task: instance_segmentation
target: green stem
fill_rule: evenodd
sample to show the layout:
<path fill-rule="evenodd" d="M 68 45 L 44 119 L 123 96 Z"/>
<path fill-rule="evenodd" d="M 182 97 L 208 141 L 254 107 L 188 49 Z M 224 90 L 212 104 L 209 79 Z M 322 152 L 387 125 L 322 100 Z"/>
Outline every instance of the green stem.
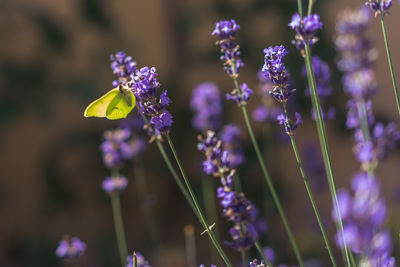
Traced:
<path fill-rule="evenodd" d="M 308 5 L 308 10 L 307 15 L 310 16 L 312 11 L 312 9 L 314 2 L 313 0 L 309 0 Z"/>
<path fill-rule="evenodd" d="M 112 194 L 111 197 L 112 210 L 113 216 L 116 235 L 118 248 L 122 267 L 125 267 L 127 255 L 128 255 L 124 229 L 121 210 L 120 198 L 118 194 Z"/>
<path fill-rule="evenodd" d="M 202 188 L 204 207 L 205 207 L 206 219 L 210 222 L 217 222 L 218 215 L 216 205 L 215 191 L 214 180 L 215 178 L 206 177 L 205 175 L 202 175 Z M 211 243 L 210 246 L 210 250 L 213 262 L 217 260 L 218 255 L 212 245 Z M 213 228 L 215 234 L 217 238 L 218 240 L 219 238 L 219 227 L 218 222 Z"/>
<path fill-rule="evenodd" d="M 255 244 L 255 246 L 257 250 L 264 260 L 268 267 L 272 267 L 273 266 L 272 264 L 266 256 L 258 241 Z"/>
<path fill-rule="evenodd" d="M 246 106 L 241 104 L 241 107 L 244 119 L 255 151 L 265 179 L 270 191 L 279 214 L 284 225 L 284 227 L 287 233 L 291 244 L 300 267 L 304 266 L 303 260 L 300 253 L 292 232 L 287 220 L 286 215 L 283 209 L 280 201 L 270 177 L 264 162 L 265 161 L 263 157 L 258 144 L 253 130 L 250 122 Z M 235 64 L 232 64 L 232 77 L 235 87 L 238 92 L 242 93 L 237 79 L 237 75 L 235 71 Z"/>
<path fill-rule="evenodd" d="M 133 263 L 134 267 L 137 267 L 137 257 L 136 252 L 134 252 L 133 257 L 133 261 L 134 265 Z"/>
<path fill-rule="evenodd" d="M 333 253 L 328 240 L 325 228 L 322 222 L 319 211 L 315 202 L 310 185 L 309 184 L 307 177 L 304 170 L 302 162 L 300 157 L 295 139 L 293 135 L 289 135 L 297 163 L 299 167 L 300 172 L 309 198 L 322 234 L 325 245 L 327 249 L 333 266 L 335 267 L 337 266 L 334 258 Z M 290 122 L 289 115 L 287 109 L 286 103 L 283 103 L 283 107 L 286 117 L 289 121 L 290 124 Z"/>
<path fill-rule="evenodd" d="M 152 207 L 149 206 L 145 199 L 149 194 L 148 187 L 146 180 L 142 161 L 140 156 L 134 157 L 134 178 L 137 189 L 136 192 L 141 203 L 142 203 L 141 208 L 147 222 L 147 226 L 149 233 L 150 238 L 153 244 L 157 247 L 160 245 L 159 239 L 159 234 L 155 216 L 154 216 Z"/>
<path fill-rule="evenodd" d="M 156 143 L 159 150 L 168 168 L 174 179 L 181 191 L 187 201 L 192 209 L 196 214 L 198 217 L 197 211 L 186 189 L 184 185 L 180 179 L 173 166 L 161 142 L 162 141 L 156 140 Z"/>
<path fill-rule="evenodd" d="M 297 0 L 298 12 L 301 18 L 303 15 L 302 0 Z"/>
<path fill-rule="evenodd" d="M 205 231 L 209 236 L 212 242 L 223 260 L 228 267 L 232 267 L 232 265 L 225 253 L 216 239 L 213 232 L 208 224 L 200 207 L 195 196 L 188 179 L 179 158 L 176 151 L 173 143 L 169 135 L 166 136 L 166 137 L 177 164 L 179 168 L 189 193 L 198 215 L 200 220 L 202 224 L 205 229 Z"/>
<path fill-rule="evenodd" d="M 265 164 L 264 160 L 257 142 L 249 119 L 247 110 L 246 106 L 242 105 L 242 110 L 246 125 L 253 145 L 266 182 L 268 186 L 275 204 L 289 238 L 291 244 L 300 267 L 304 266 L 302 258 L 295 240 L 290 227 L 287 220 L 285 212 L 284 212 L 280 201 L 270 177 Z M 236 78 L 234 80 L 236 88 L 239 88 Z"/>
<path fill-rule="evenodd" d="M 241 257 L 242 263 L 242 267 L 247 267 L 248 265 L 246 252 L 245 251 L 241 251 Z"/>
<path fill-rule="evenodd" d="M 311 98 L 313 107 L 316 114 L 316 119 L 317 129 L 323 157 L 326 172 L 330 191 L 332 200 L 333 200 L 338 220 L 337 224 L 338 228 L 342 235 L 342 236 L 344 240 L 343 232 L 343 224 L 340 212 L 339 203 L 337 198 L 335 181 L 333 172 L 329 150 L 328 143 L 324 121 L 323 122 L 321 107 L 316 87 L 316 82 L 311 61 L 311 54 L 310 47 L 306 41 L 305 48 L 305 61 L 308 79 L 310 84 L 309 85 L 311 93 Z M 348 250 L 347 245 L 345 239 L 344 241 L 344 249 L 347 266 L 350 266 L 350 262 Z"/>
<path fill-rule="evenodd" d="M 398 91 L 396 79 L 393 65 L 391 52 L 388 38 L 387 29 L 384 17 L 384 13 L 380 12 L 382 31 L 385 44 L 386 52 L 388 60 L 391 77 L 397 106 L 397 108 L 400 116 L 400 99 Z"/>

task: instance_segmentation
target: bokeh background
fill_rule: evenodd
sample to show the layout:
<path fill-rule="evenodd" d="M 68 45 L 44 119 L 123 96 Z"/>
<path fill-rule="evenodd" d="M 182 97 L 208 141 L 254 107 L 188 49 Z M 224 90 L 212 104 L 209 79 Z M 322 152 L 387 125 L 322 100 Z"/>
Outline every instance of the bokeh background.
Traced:
<path fill-rule="evenodd" d="M 103 165 L 99 148 L 103 131 L 116 127 L 117 123 L 101 119 L 83 119 L 83 110 L 89 102 L 111 89 L 111 82 L 114 78 L 109 67 L 109 54 L 124 50 L 136 60 L 139 66 L 157 66 L 159 78 L 173 100 L 170 110 L 174 117 L 172 135 L 196 192 L 200 195 L 201 174 L 199 166 L 202 155 L 196 151 L 196 133 L 191 127 L 192 113 L 189 108 L 191 91 L 199 82 L 215 81 L 224 93 L 233 89 L 232 82 L 223 71 L 215 41 L 210 34 L 216 21 L 232 17 L 242 26 L 238 38 L 246 67 L 242 69 L 240 80 L 246 81 L 251 88 L 257 88 L 257 70 L 263 65 L 263 48 L 271 45 L 284 44 L 290 49 L 287 63 L 298 91 L 297 109 L 303 114 L 306 123 L 298 130 L 297 139 L 304 154 L 307 149 L 315 148 L 317 160 L 306 157 L 306 161 L 320 162 L 316 131 L 310 116 L 310 104 L 304 93 L 306 79 L 301 75 L 302 60 L 299 54 L 290 44 L 293 34 L 287 26 L 290 17 L 296 10 L 296 0 L 150 0 L 146 1 L 132 0 L 1 0 L 0 5 L 0 240 L 0 266 L 62 266 L 62 262 L 56 258 L 55 251 L 59 240 L 66 234 L 79 237 L 89 245 L 80 266 L 117 266 L 119 262 L 109 200 L 101 190 L 100 183 L 109 173 Z M 210 255 L 206 236 L 200 236 L 202 230 L 172 179 L 154 144 L 149 146 L 143 156 L 147 181 L 160 234 L 160 244 L 156 247 L 150 240 L 134 183 L 130 183 L 122 199 L 125 225 L 130 252 L 140 250 L 154 266 L 186 266 L 184 230 L 184 226 L 190 224 L 195 227 L 198 263 L 221 263 Z M 272 140 L 264 144 L 267 161 L 302 252 L 308 259 L 319 258 L 324 264 L 327 258 L 291 149 L 287 144 Z M 334 168 L 339 187 L 348 187 L 350 177 L 359 167 L 352 154 L 352 133 L 344 128 L 346 97 L 340 86 L 340 75 L 335 68 L 335 53 L 332 41 L 337 13 L 345 8 L 355 8 L 363 4 L 361 0 L 319 0 L 315 6 L 325 24 L 314 52 L 329 63 L 333 71 L 334 95 L 329 101 L 337 107 L 337 119 L 328 123 L 329 136 Z M 287 238 L 271 201 L 244 127 L 243 136 L 247 162 L 240 171 L 244 190 L 249 198 L 255 202 L 268 224 L 268 232 L 262 237 L 263 244 L 274 248 L 283 263 L 296 263 Z M 373 21 L 370 31 L 380 55 L 377 65 L 380 92 L 374 99 L 375 116 L 384 121 L 398 120 L 380 29 L 379 21 Z M 399 229 L 400 156 L 398 150 L 378 168 L 390 212 L 388 225 L 396 237 Z M 330 218 L 331 206 L 323 172 L 315 177 L 313 187 L 331 237 L 335 233 Z M 400 64 L 400 39 L 397 32 L 400 17 L 394 15 L 387 18 L 396 69 Z M 235 104 L 225 102 L 224 117 L 226 123 L 231 122 L 244 126 L 241 115 Z M 218 221 L 225 240 L 228 227 L 221 217 Z M 258 137 L 262 143 L 262 125 L 254 123 Z M 240 255 L 227 247 L 230 256 L 239 262 Z M 256 96 L 249 103 L 250 111 L 259 103 Z M 132 180 L 132 167 L 128 166 L 123 172 Z M 390 13 L 397 14 L 400 10 L 396 2 Z"/>

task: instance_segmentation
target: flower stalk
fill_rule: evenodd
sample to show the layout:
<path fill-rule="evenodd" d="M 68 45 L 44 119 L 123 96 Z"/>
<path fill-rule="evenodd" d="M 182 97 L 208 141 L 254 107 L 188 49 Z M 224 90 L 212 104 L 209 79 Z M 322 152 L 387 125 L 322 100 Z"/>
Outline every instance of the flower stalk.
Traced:
<path fill-rule="evenodd" d="M 169 134 L 167 134 L 166 137 L 171 150 L 184 180 L 187 189 L 191 198 L 193 204 L 197 212 L 197 214 L 201 223 L 205 229 L 205 233 L 207 233 L 218 252 L 225 263 L 228 267 L 232 267 L 232 265 L 216 238 L 212 230 L 207 222 L 203 213 L 198 203 L 189 181 L 184 170 L 173 143 L 171 139 Z"/>
<path fill-rule="evenodd" d="M 117 194 L 113 194 L 109 197 L 111 198 L 112 210 L 116 235 L 121 265 L 123 267 L 125 266 L 126 260 L 128 253 L 125 236 L 123 221 L 122 216 L 120 200 L 120 196 Z"/>

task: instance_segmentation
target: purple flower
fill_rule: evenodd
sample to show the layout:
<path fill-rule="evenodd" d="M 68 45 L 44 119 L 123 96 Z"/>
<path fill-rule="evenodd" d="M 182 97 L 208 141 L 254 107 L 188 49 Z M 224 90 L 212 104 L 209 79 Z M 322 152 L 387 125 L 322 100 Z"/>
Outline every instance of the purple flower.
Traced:
<path fill-rule="evenodd" d="M 264 65 L 262 70 L 265 76 L 269 78 L 274 85 L 275 85 L 273 89 L 270 93 L 274 99 L 281 103 L 287 102 L 288 98 L 293 94 L 295 90 L 287 90 L 288 85 L 287 83 L 288 79 L 288 75 L 283 60 L 288 53 L 284 46 L 280 46 L 270 47 L 264 49 L 265 56 Z"/>
<path fill-rule="evenodd" d="M 294 135 L 297 128 L 299 124 L 302 124 L 303 122 L 299 113 L 295 112 L 296 121 L 293 125 L 291 122 L 289 118 L 284 114 L 283 113 L 277 116 L 277 119 L 280 125 L 284 125 L 285 130 L 286 134 L 290 135 Z"/>
<path fill-rule="evenodd" d="M 113 87 L 117 87 L 120 84 L 124 84 L 128 82 L 130 78 L 130 76 L 136 69 L 136 62 L 132 60 L 132 57 L 126 55 L 125 52 L 120 51 L 120 52 L 115 53 L 110 55 L 111 62 L 110 66 L 114 74 L 118 76 L 118 80 L 114 80 L 112 83 Z"/>
<path fill-rule="evenodd" d="M 236 33 L 241 27 L 232 19 L 232 20 L 221 21 L 216 23 L 215 29 L 213 30 L 212 35 L 218 35 L 220 39 L 217 43 L 220 47 L 222 54 L 220 58 L 224 65 L 224 70 L 232 77 L 237 77 L 240 68 L 244 66 L 244 65 L 240 57 L 239 45 L 235 42 L 234 37 Z"/>
<path fill-rule="evenodd" d="M 317 92 L 319 97 L 322 98 L 328 97 L 328 96 L 332 95 L 331 74 L 330 69 L 327 63 L 322 60 L 317 56 L 313 56 L 312 59 L 312 64 L 315 76 L 317 88 Z M 303 76 L 306 76 L 306 68 L 304 65 L 302 71 Z M 305 92 L 307 96 L 310 96 L 310 90 L 308 87 Z"/>
<path fill-rule="evenodd" d="M 238 105 L 238 106 L 245 105 L 246 105 L 249 100 L 250 96 L 254 93 L 253 90 L 248 87 L 246 83 L 242 83 L 240 87 L 240 90 L 234 89 L 231 93 L 227 94 L 226 95 L 226 99 L 235 101 Z"/>
<path fill-rule="evenodd" d="M 144 116 L 151 116 L 150 125 L 146 126 L 148 133 L 154 137 L 161 138 L 160 135 L 167 134 L 173 122 L 172 119 L 172 115 L 165 109 L 171 102 L 170 98 L 167 95 L 167 90 L 163 91 L 157 99 L 157 89 L 161 86 L 157 79 L 158 74 L 155 68 L 143 67 L 131 75 L 131 80 L 128 84 L 138 101 L 138 112 Z"/>
<path fill-rule="evenodd" d="M 276 258 L 276 255 L 273 249 L 269 247 L 264 247 L 263 249 L 264 253 L 268 260 L 272 263 L 274 263 Z"/>
<path fill-rule="evenodd" d="M 103 137 L 104 141 L 101 145 L 101 149 L 102 151 L 104 164 L 109 168 L 121 168 L 123 161 L 129 159 L 132 155 L 130 149 L 130 145 L 127 140 L 130 138 L 131 133 L 129 129 L 116 129 L 116 130 L 104 132 Z"/>
<path fill-rule="evenodd" d="M 137 267 L 151 267 L 148 262 L 145 258 L 141 253 L 136 252 Z M 134 267 L 134 257 L 133 255 L 129 255 L 126 260 L 127 260 L 127 262 L 126 267 Z"/>
<path fill-rule="evenodd" d="M 240 29 L 240 26 L 234 21 L 236 20 L 230 19 L 232 20 L 227 20 L 218 22 L 215 24 L 215 28 L 212 33 L 212 35 L 217 35 L 222 39 L 224 39 L 233 38 L 238 30 Z"/>
<path fill-rule="evenodd" d="M 221 95 L 217 86 L 214 83 L 209 82 L 198 85 L 193 91 L 190 104 L 191 108 L 196 114 L 192 120 L 192 124 L 195 129 L 204 132 L 207 130 L 215 130 L 219 129 L 221 125 L 222 107 L 222 100 Z"/>
<path fill-rule="evenodd" d="M 151 118 L 150 123 L 156 130 L 162 134 L 167 134 L 173 122 L 172 117 L 172 116 L 168 111 L 164 111 L 164 112 L 158 115 Z"/>
<path fill-rule="evenodd" d="M 115 176 L 107 177 L 102 183 L 102 188 L 106 193 L 110 195 L 115 194 L 120 194 L 126 187 L 128 183 L 128 182 L 127 178 L 121 175 L 117 175 Z"/>
<path fill-rule="evenodd" d="M 299 14 L 296 13 L 292 18 L 290 23 L 289 24 L 290 28 L 291 28 L 296 31 L 298 35 L 299 35 L 304 39 L 308 39 L 312 37 L 320 28 L 321 30 L 323 25 L 318 14 L 311 14 L 310 16 L 306 16 L 302 18 L 301 18 Z"/>
<path fill-rule="evenodd" d="M 234 178 L 236 171 L 232 165 L 230 152 L 223 149 L 224 145 L 222 141 L 216 135 L 214 131 L 207 131 L 205 138 L 199 136 L 198 150 L 204 153 L 206 158 L 203 162 L 203 169 L 206 174 L 211 174 L 221 179 L 221 186 L 217 188 L 217 197 L 221 199 L 220 203 L 223 208 L 223 215 L 234 224 L 230 229 L 231 241 L 225 243 L 237 250 L 246 250 L 253 246 L 258 237 L 258 213 L 253 203 L 245 197 L 243 193 L 234 191 Z M 230 142 L 237 141 L 239 132 L 237 128 L 230 126 L 224 130 L 223 135 L 224 140 Z"/>
<path fill-rule="evenodd" d="M 392 5 L 392 0 L 368 0 L 365 4 L 366 6 L 370 8 L 374 11 L 376 12 L 380 12 L 384 13 L 388 11 Z"/>
<path fill-rule="evenodd" d="M 59 245 L 57 248 L 56 253 L 57 257 L 62 258 L 60 259 L 72 260 L 82 256 L 86 248 L 86 244 L 76 237 L 72 237 L 71 239 L 69 238 L 64 238 L 64 239 L 60 241 Z"/>
<path fill-rule="evenodd" d="M 222 144 L 223 149 L 229 152 L 229 161 L 230 165 L 232 168 L 236 168 L 243 164 L 245 159 L 243 153 L 242 149 L 242 145 L 241 130 L 239 126 L 231 124 L 227 124 L 229 125 L 224 126 L 220 134 L 220 137 L 222 141 L 223 146 Z"/>

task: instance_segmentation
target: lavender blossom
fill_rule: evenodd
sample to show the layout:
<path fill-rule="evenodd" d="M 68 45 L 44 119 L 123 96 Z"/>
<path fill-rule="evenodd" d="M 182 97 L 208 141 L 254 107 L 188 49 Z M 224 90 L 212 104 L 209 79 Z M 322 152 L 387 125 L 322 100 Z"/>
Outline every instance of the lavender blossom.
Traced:
<path fill-rule="evenodd" d="M 82 256 L 86 248 L 86 244 L 76 237 L 69 238 L 67 237 L 60 241 L 58 248 L 57 246 L 56 254 L 59 258 L 67 260 L 73 260 Z"/>
<path fill-rule="evenodd" d="M 118 76 L 118 80 L 113 80 L 112 84 L 114 88 L 121 84 L 126 84 L 130 79 L 130 75 L 135 72 L 136 68 L 136 63 L 137 62 L 133 61 L 132 57 L 126 55 L 126 53 L 122 51 L 110 55 L 111 62 L 110 66 L 114 74 Z"/>
<path fill-rule="evenodd" d="M 271 122 L 275 122 L 277 116 L 282 113 L 282 109 L 274 104 L 273 100 L 271 100 L 269 92 L 273 89 L 273 84 L 268 77 L 267 78 L 261 68 L 257 76 L 260 83 L 258 87 L 259 87 L 259 94 L 261 97 L 261 104 L 259 105 L 253 110 L 252 115 L 253 119 L 258 122 L 265 122 L 263 123 Z"/>
<path fill-rule="evenodd" d="M 223 144 L 223 149 L 229 152 L 229 157 L 230 165 L 232 168 L 236 168 L 243 164 L 245 159 L 243 153 L 242 149 L 242 145 L 241 130 L 239 126 L 231 124 L 227 124 L 229 125 L 224 126 L 219 136 L 220 136 L 221 139 Z"/>
<path fill-rule="evenodd" d="M 141 253 L 136 252 L 137 267 L 151 267 L 148 262 L 145 258 Z M 133 255 L 129 255 L 127 258 L 127 262 L 126 267 L 134 267 L 134 257 Z"/>
<path fill-rule="evenodd" d="M 302 18 L 297 12 L 292 18 L 289 24 L 289 27 L 296 31 L 295 40 L 291 43 L 293 43 L 299 51 L 304 51 L 306 42 L 311 48 L 318 40 L 318 38 L 314 36 L 319 29 L 322 29 L 323 25 L 318 14 L 313 14 L 306 16 Z"/>
<path fill-rule="evenodd" d="M 295 134 L 295 130 L 297 129 L 298 125 L 303 123 L 301 116 L 299 113 L 295 112 L 296 121 L 293 125 L 291 122 L 289 118 L 284 114 L 283 113 L 277 116 L 277 119 L 280 125 L 284 125 L 285 131 L 289 136 L 291 136 Z"/>
<path fill-rule="evenodd" d="M 328 96 L 332 95 L 331 75 L 329 67 L 327 63 L 323 61 L 317 56 L 312 56 L 312 62 L 315 78 L 316 79 L 317 93 L 321 100 L 321 104 L 322 106 L 324 101 Z M 335 115 L 335 107 L 330 107 L 325 111 L 323 107 L 321 107 L 322 117 L 325 120 L 329 120 L 334 119 Z M 306 66 L 303 66 L 302 72 L 303 76 L 307 77 Z M 312 109 L 312 118 L 316 121 L 316 114 L 314 109 Z M 308 96 L 310 96 L 310 88 L 306 88 L 308 89 L 304 92 Z"/>
<path fill-rule="evenodd" d="M 144 67 L 132 74 L 131 74 L 131 80 L 128 84 L 128 86 L 133 92 L 137 99 L 138 110 L 142 115 L 151 117 L 150 121 L 150 125 L 154 128 L 155 132 L 150 133 L 156 136 L 168 134 L 169 130 L 173 123 L 172 116 L 165 108 L 172 102 L 167 95 L 167 90 L 163 91 L 157 99 L 157 89 L 161 86 L 157 79 L 158 74 L 155 68 Z"/>
<path fill-rule="evenodd" d="M 220 21 L 215 24 L 215 28 L 212 33 L 212 35 L 218 35 L 220 39 L 216 44 L 220 46 L 221 52 L 222 54 L 220 58 L 224 65 L 224 70 L 232 77 L 237 77 L 240 68 L 244 66 L 244 64 L 240 58 L 239 45 L 235 42 L 234 38 L 236 33 L 241 27 L 232 19 L 231 20 Z"/>
<path fill-rule="evenodd" d="M 230 93 L 225 95 L 227 100 L 232 100 L 237 103 L 238 106 L 246 105 L 249 100 L 251 95 L 254 93 L 252 89 L 250 89 L 246 83 L 242 83 L 240 87 L 240 90 L 235 89 Z"/>
<path fill-rule="evenodd" d="M 115 176 L 107 177 L 102 183 L 102 188 L 106 193 L 110 195 L 115 194 L 120 194 L 126 187 L 128 183 L 128 182 L 127 178 L 121 175 L 113 175 Z"/>
<path fill-rule="evenodd" d="M 116 168 L 120 168 L 124 160 L 128 159 L 132 156 L 132 152 L 128 142 L 131 132 L 127 129 L 116 129 L 116 130 L 104 132 L 103 137 L 104 141 L 101 145 L 101 149 L 102 151 L 104 164 L 111 169 Z"/>
<path fill-rule="evenodd" d="M 207 130 L 217 130 L 221 127 L 222 100 L 221 95 L 218 88 L 215 84 L 210 82 L 206 82 L 199 85 L 193 90 L 190 104 L 191 108 L 195 113 L 192 123 L 193 127 L 197 130 L 203 132 Z"/>
<path fill-rule="evenodd" d="M 352 198 L 348 191 L 342 189 L 338 195 L 341 210 L 334 213 L 341 213 L 344 223 L 343 234 L 338 234 L 336 240 L 338 246 L 343 247 L 344 241 L 355 254 L 359 255 L 360 261 L 360 266 L 394 266 L 394 258 L 390 257 L 392 243 L 389 232 L 383 228 L 383 224 L 386 218 L 386 204 L 380 193 L 380 185 L 379 180 L 374 174 L 379 161 L 384 159 L 395 146 L 399 139 L 399 129 L 393 124 L 389 124 L 386 131 L 382 123 L 376 122 L 373 113 L 371 97 L 376 93 L 374 62 L 376 58 L 372 44 L 366 33 L 368 23 L 370 18 L 365 9 L 354 11 L 346 11 L 339 18 L 335 43 L 340 56 L 338 64 L 339 69 L 344 72 L 342 80 L 344 89 L 351 97 L 348 103 L 348 116 L 346 124 L 349 128 L 354 129 L 354 149 L 356 157 L 361 164 L 361 172 L 356 174 L 352 180 L 352 188 L 354 192 Z M 337 215 L 333 218 L 337 221 Z"/>
<path fill-rule="evenodd" d="M 365 2 L 365 5 L 375 12 L 380 13 L 380 12 L 385 13 L 389 10 L 392 5 L 392 0 L 369 0 Z"/>
<path fill-rule="evenodd" d="M 352 182 L 352 188 L 354 193 L 352 198 L 349 192 L 343 189 L 339 190 L 338 198 L 341 209 L 340 213 L 344 222 L 344 236 L 346 243 L 353 252 L 360 255 L 363 261 L 370 262 L 372 266 L 382 266 L 377 264 L 381 261 L 386 261 L 391 262 L 390 254 L 392 246 L 390 235 L 382 227 L 386 217 L 386 205 L 380 194 L 380 185 L 377 177 L 371 177 L 371 175 L 365 172 L 360 172 L 353 177 Z M 343 248 L 343 239 L 342 235 L 338 233 L 336 237 L 336 241 L 339 246 Z M 332 217 L 337 221 L 337 215 Z"/>
<path fill-rule="evenodd" d="M 229 230 L 232 239 L 233 240 L 225 243 L 233 248 L 241 251 L 246 250 L 253 246 L 258 237 L 257 225 L 258 217 L 258 213 L 253 203 L 246 198 L 244 194 L 234 191 L 234 177 L 236 173 L 235 169 L 231 167 L 230 156 L 228 151 L 223 149 L 223 144 L 213 131 L 207 131 L 205 138 L 199 136 L 198 150 L 204 153 L 206 157 L 205 161 L 203 161 L 203 168 L 205 173 L 210 175 L 211 174 L 221 179 L 221 185 L 217 190 L 217 197 L 221 199 L 221 204 L 223 208 L 223 215 L 235 224 Z"/>
<path fill-rule="evenodd" d="M 303 123 L 301 117 L 299 113 L 295 112 L 296 122 L 292 123 L 289 117 L 287 116 L 286 103 L 291 95 L 294 94 L 295 90 L 288 90 L 288 85 L 287 83 L 288 79 L 288 75 L 283 60 L 288 53 L 285 47 L 281 45 L 264 49 L 265 59 L 263 69 L 264 75 L 269 78 L 274 85 L 275 85 L 273 89 L 270 93 L 275 100 L 282 104 L 285 112 L 276 116 L 279 123 L 284 126 L 286 134 L 290 135 L 294 135 L 297 128 L 299 124 Z"/>

